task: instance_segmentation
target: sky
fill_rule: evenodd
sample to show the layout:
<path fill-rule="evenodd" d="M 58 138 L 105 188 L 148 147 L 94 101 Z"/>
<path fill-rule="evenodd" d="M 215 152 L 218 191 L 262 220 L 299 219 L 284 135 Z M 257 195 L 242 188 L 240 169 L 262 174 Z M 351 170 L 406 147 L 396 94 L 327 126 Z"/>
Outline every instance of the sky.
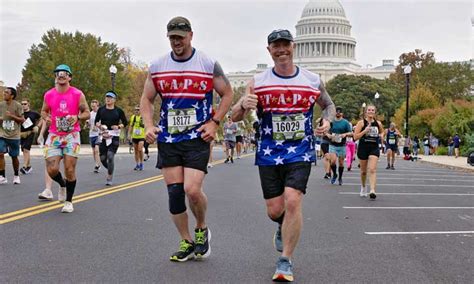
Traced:
<path fill-rule="evenodd" d="M 171 50 L 166 35 L 166 24 L 174 16 L 185 16 L 190 20 L 194 31 L 193 46 L 219 61 L 225 72 L 248 71 L 254 69 L 258 63 L 271 64 L 271 59 L 266 49 L 266 37 L 272 30 L 280 28 L 290 29 L 295 36 L 295 27 L 308 0 L 247 0 L 193 1 L 175 0 L 171 1 L 129 0 L 116 1 L 110 0 L 63 1 L 51 0 L 0 0 L 0 79 L 6 86 L 16 86 L 21 80 L 21 72 L 29 56 L 28 51 L 33 44 L 39 44 L 47 30 L 57 28 L 64 32 L 75 32 L 90 33 L 100 37 L 103 41 L 116 43 L 120 47 L 131 48 L 132 58 L 135 62 L 148 63 Z M 434 52 L 437 61 L 464 61 L 474 58 L 472 18 L 474 9 L 472 0 L 445 1 L 427 0 L 340 0 L 345 10 L 346 15 L 352 26 L 352 35 L 356 40 L 356 62 L 364 67 L 369 64 L 374 67 L 381 65 L 383 59 L 393 59 L 397 64 L 400 54 L 418 49 Z"/>

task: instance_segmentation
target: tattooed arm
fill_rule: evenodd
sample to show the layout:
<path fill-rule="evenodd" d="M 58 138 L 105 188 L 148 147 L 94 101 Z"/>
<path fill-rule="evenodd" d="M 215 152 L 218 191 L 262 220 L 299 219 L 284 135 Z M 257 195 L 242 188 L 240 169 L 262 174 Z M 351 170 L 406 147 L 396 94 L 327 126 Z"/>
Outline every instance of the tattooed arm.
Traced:
<path fill-rule="evenodd" d="M 322 125 L 318 125 L 316 132 L 319 135 L 321 135 L 329 130 L 330 126 L 330 122 L 334 120 L 335 114 L 336 113 L 335 106 L 332 100 L 326 90 L 323 83 L 321 82 L 319 89 L 320 91 L 320 95 L 316 102 L 321 108 L 322 110 L 322 116 L 323 120 Z"/>

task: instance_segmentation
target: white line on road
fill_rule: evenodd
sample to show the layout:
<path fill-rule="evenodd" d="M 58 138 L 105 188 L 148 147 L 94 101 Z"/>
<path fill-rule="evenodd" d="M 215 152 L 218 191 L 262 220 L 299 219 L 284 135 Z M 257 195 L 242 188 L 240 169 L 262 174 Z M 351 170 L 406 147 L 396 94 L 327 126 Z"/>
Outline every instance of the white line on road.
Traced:
<path fill-rule="evenodd" d="M 382 186 L 391 186 L 410 187 L 447 187 L 470 188 L 474 188 L 474 186 L 464 185 L 441 185 L 435 184 L 431 185 L 427 184 L 378 184 L 377 182 L 377 187 Z M 344 183 L 344 185 L 359 186 L 360 186 L 360 183 Z"/>
<path fill-rule="evenodd" d="M 474 232 L 474 231 L 426 231 L 424 232 L 365 232 L 365 234 L 370 235 L 410 235 L 429 234 L 473 234 Z"/>
<path fill-rule="evenodd" d="M 347 209 L 380 209 L 399 210 L 418 209 L 474 209 L 474 207 L 372 207 L 370 206 L 356 207 L 345 206 L 342 208 Z"/>
<path fill-rule="evenodd" d="M 461 178 L 465 178 L 469 179 L 474 180 L 474 175 L 450 175 L 430 174 L 420 174 L 412 173 L 414 174 L 407 173 L 403 173 L 397 174 L 399 173 L 393 173 L 377 172 L 378 177 L 379 176 L 393 176 L 412 177 L 410 176 L 419 177 L 429 177 L 450 178 L 456 179 Z M 356 177 L 360 177 L 360 174 L 355 172 L 347 172 L 343 174 L 345 175 L 344 176 Z"/>
<path fill-rule="evenodd" d="M 430 196 L 474 196 L 474 193 L 408 193 L 399 192 L 395 193 L 377 193 L 377 195 L 411 195 Z M 357 192 L 339 192 L 339 194 L 348 195 L 358 195 L 361 193 Z"/>
<path fill-rule="evenodd" d="M 380 177 L 380 176 L 381 175 L 377 176 L 377 180 L 399 180 L 418 181 L 448 181 L 463 182 L 472 183 L 474 182 L 474 178 L 473 180 L 463 180 L 443 179 L 437 179 L 433 178 L 433 179 L 428 178 L 410 177 L 390 177 L 384 176 Z M 346 179 L 360 179 L 360 177 L 350 176 L 348 177 L 343 177 Z"/>

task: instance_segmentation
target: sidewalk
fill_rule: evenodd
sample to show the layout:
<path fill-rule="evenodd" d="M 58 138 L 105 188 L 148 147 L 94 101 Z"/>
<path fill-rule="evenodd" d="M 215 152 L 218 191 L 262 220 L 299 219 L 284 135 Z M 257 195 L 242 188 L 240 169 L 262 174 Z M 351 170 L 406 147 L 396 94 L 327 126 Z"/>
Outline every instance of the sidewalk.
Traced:
<path fill-rule="evenodd" d="M 466 171 L 474 172 L 474 166 L 469 165 L 467 162 L 467 157 L 460 157 L 456 158 L 453 156 L 448 156 L 428 155 L 430 156 L 419 155 L 419 160 L 417 161 L 424 163 L 431 163 L 451 168 L 460 169 Z"/>

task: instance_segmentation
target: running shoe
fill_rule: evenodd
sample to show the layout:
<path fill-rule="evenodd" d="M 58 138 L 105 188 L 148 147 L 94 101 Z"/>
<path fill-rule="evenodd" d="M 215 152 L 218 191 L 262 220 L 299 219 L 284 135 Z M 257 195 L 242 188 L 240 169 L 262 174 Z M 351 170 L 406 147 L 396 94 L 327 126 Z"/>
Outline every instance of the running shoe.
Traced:
<path fill-rule="evenodd" d="M 139 171 L 143 171 L 144 169 L 144 167 L 143 163 L 140 163 L 139 167 Z"/>
<path fill-rule="evenodd" d="M 326 173 L 324 177 L 324 179 L 330 179 L 331 177 L 331 175 L 327 173 Z"/>
<path fill-rule="evenodd" d="M 94 168 L 94 173 L 99 173 L 99 171 L 101 167 L 100 165 L 96 165 Z"/>
<path fill-rule="evenodd" d="M 213 166 L 213 164 L 212 163 L 208 163 L 207 167 L 210 168 L 214 167 Z"/>
<path fill-rule="evenodd" d="M 279 258 L 276 264 L 277 267 L 275 272 L 272 278 L 273 281 L 278 282 L 293 282 L 294 280 L 291 261 L 286 257 L 279 257 Z"/>
<path fill-rule="evenodd" d="M 66 201 L 64 204 L 64 205 L 61 211 L 63 213 L 72 213 L 74 210 L 72 202 Z"/>
<path fill-rule="evenodd" d="M 25 169 L 25 174 L 31 174 L 32 172 L 32 167 L 31 166 L 26 168 Z"/>
<path fill-rule="evenodd" d="M 23 167 L 20 169 L 20 173 L 24 174 L 25 176 L 26 172 L 26 168 L 24 167 Z"/>
<path fill-rule="evenodd" d="M 233 157 L 230 157 L 230 162 L 233 163 L 234 163 Z"/>
<path fill-rule="evenodd" d="M 229 164 L 229 158 L 225 158 L 227 159 L 223 162 L 227 164 L 228 162 Z"/>
<path fill-rule="evenodd" d="M 387 165 L 386 169 L 390 169 L 391 168 L 390 165 Z"/>
<path fill-rule="evenodd" d="M 61 202 L 65 202 L 66 198 L 66 187 L 60 187 L 58 193 L 58 201 Z"/>
<path fill-rule="evenodd" d="M 113 178 L 106 178 L 106 186 L 112 186 L 113 184 Z"/>
<path fill-rule="evenodd" d="M 14 176 L 13 180 L 13 184 L 20 184 L 21 183 L 20 178 L 19 176 Z"/>
<path fill-rule="evenodd" d="M 49 189 L 45 189 L 39 194 L 38 195 L 38 199 L 43 200 L 53 200 L 53 194 L 51 190 Z"/>
<path fill-rule="evenodd" d="M 149 158 L 149 156 L 147 153 L 144 158 L 145 163 Z"/>
<path fill-rule="evenodd" d="M 7 178 L 6 178 L 2 176 L 0 176 L 0 184 L 7 184 L 8 182 Z"/>
<path fill-rule="evenodd" d="M 274 234 L 273 241 L 274 248 L 279 252 L 283 252 L 283 244 L 282 239 L 281 226 L 280 224 Z"/>
<path fill-rule="evenodd" d="M 335 183 L 337 179 L 337 175 L 334 175 L 331 180 L 331 184 L 335 184 Z"/>
<path fill-rule="evenodd" d="M 361 185 L 360 190 L 360 197 L 367 197 L 367 187 L 365 187 Z"/>
<path fill-rule="evenodd" d="M 351 171 L 351 167 L 347 167 L 349 168 L 346 170 Z"/>
<path fill-rule="evenodd" d="M 194 245 L 193 243 L 186 240 L 181 240 L 180 243 L 179 250 L 171 255 L 170 260 L 171 261 L 185 262 L 186 261 L 194 258 Z"/>
<path fill-rule="evenodd" d="M 210 239 L 211 241 L 211 233 L 209 229 L 207 228 L 202 229 L 200 228 L 196 228 L 195 231 L 195 245 L 194 252 L 195 256 L 199 259 L 206 258 L 211 254 Z"/>
<path fill-rule="evenodd" d="M 342 186 L 343 184 L 342 178 L 339 178 L 338 181 L 339 185 Z"/>
<path fill-rule="evenodd" d="M 133 170 L 136 171 L 138 171 L 140 169 L 140 165 L 138 164 L 137 163 Z"/>
<path fill-rule="evenodd" d="M 371 192 L 369 195 L 369 196 L 371 200 L 375 200 L 376 199 L 376 195 L 375 192 Z"/>
<path fill-rule="evenodd" d="M 394 166 L 392 164 L 391 169 L 391 170 L 395 170 Z"/>

